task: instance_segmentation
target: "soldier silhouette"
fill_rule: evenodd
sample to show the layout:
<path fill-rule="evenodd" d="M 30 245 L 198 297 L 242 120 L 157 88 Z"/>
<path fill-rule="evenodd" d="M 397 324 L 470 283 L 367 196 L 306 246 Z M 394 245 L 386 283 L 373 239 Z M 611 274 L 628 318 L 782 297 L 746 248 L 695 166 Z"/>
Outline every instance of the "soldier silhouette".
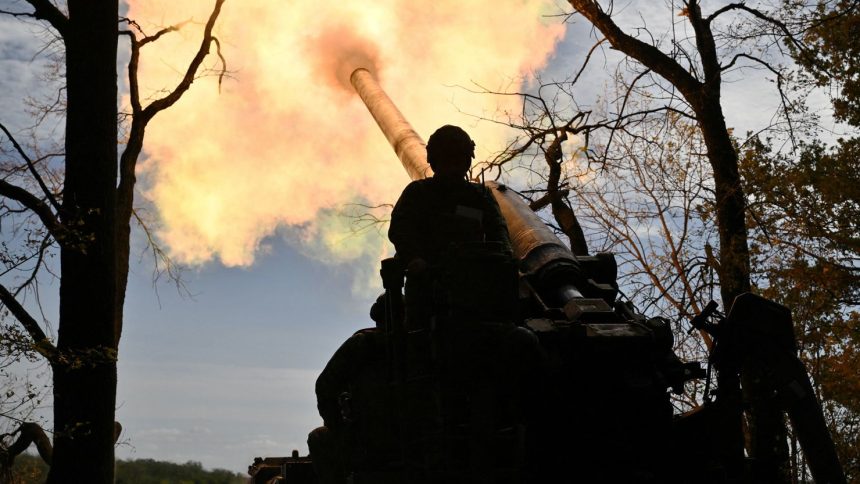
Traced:
<path fill-rule="evenodd" d="M 370 310 L 377 327 L 358 331 L 336 351 L 317 381 L 318 408 L 326 426 L 313 430 L 307 442 L 317 474 L 322 484 L 344 483 L 350 474 L 387 467 L 402 460 L 402 444 L 416 435 L 404 436 L 397 416 L 406 413 L 409 421 L 452 422 L 464 415 L 486 415 L 486 426 L 472 431 L 474 443 L 490 439 L 498 424 L 507 429 L 523 421 L 523 395 L 530 395 L 521 382 L 534 380 L 538 344 L 532 333 L 513 324 L 517 299 L 517 277 L 507 226 L 489 188 L 466 179 L 476 145 L 460 127 L 444 125 L 430 136 L 427 146 L 427 157 L 435 176 L 412 182 L 403 191 L 392 213 L 389 236 L 395 247 L 399 267 L 407 269 L 405 326 L 410 329 L 425 327 L 430 316 L 437 313 L 441 299 L 447 323 L 441 323 L 432 344 L 442 352 L 437 355 L 417 342 L 410 346 L 409 361 L 404 368 L 394 367 L 405 362 L 394 359 L 392 334 L 386 334 L 387 297 L 381 296 Z M 406 402 L 395 384 L 399 373 L 409 370 L 431 370 L 451 395 L 465 394 L 473 398 L 462 401 L 450 395 L 439 401 L 437 385 L 427 383 L 418 389 L 412 388 Z M 445 406 L 431 411 L 427 402 L 445 402 Z M 432 413 L 445 410 L 445 420 Z M 425 362 L 422 358 L 443 358 Z M 447 296 L 438 298 L 440 290 Z"/>
<path fill-rule="evenodd" d="M 408 267 L 412 272 L 419 271 L 429 264 L 436 264 L 452 244 L 471 242 L 499 242 L 505 251 L 510 252 L 511 245 L 507 227 L 498 206 L 489 189 L 483 185 L 467 181 L 466 176 L 474 155 L 475 144 L 464 130 L 456 126 L 446 125 L 433 132 L 427 143 L 427 158 L 435 176 L 410 183 L 403 191 L 393 210 L 388 235 L 404 267 Z"/>
<path fill-rule="evenodd" d="M 381 329 L 385 313 L 384 296 L 380 297 L 370 310 L 370 317 L 376 323 L 376 327 L 362 329 L 356 332 L 338 348 L 317 379 L 315 386 L 318 410 L 325 424 L 315 429 L 309 434 L 307 443 L 320 484 L 342 484 L 347 482 L 347 472 L 354 460 L 368 457 L 356 454 L 356 447 L 365 452 L 379 451 L 377 442 L 365 440 L 357 443 L 354 438 L 357 433 L 365 437 L 374 436 L 383 441 L 394 439 L 387 431 L 386 415 L 379 413 L 388 411 L 391 407 L 381 396 L 386 393 L 387 381 L 385 339 Z M 369 401 L 375 403 L 370 408 L 361 404 Z M 383 454 L 376 458 L 385 458 Z"/>

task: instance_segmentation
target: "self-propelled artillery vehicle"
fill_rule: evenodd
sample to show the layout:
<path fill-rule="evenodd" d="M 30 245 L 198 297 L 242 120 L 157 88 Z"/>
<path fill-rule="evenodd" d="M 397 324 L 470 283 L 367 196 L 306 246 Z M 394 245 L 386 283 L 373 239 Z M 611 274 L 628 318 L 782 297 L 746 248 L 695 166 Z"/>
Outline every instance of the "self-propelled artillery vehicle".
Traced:
<path fill-rule="evenodd" d="M 725 316 L 712 304 L 691 322 L 692 329 L 708 332 L 715 340 L 706 370 L 697 362 L 683 362 L 673 353 L 674 336 L 667 319 L 645 316 L 618 297 L 617 268 L 613 255 L 575 256 L 513 190 L 494 182 L 486 182 L 511 232 L 513 258 L 494 243 L 461 244 L 435 267 L 410 274 L 396 259 L 383 260 L 381 272 L 385 294 L 371 310 L 378 327 L 358 332 L 338 350 L 316 384 L 320 408 L 326 426 L 310 434 L 311 455 L 259 459 L 248 469 L 254 483 L 576 483 L 720 483 L 783 482 L 786 476 L 779 450 L 784 414 L 789 416 L 816 483 L 842 483 L 845 479 L 805 369 L 797 356 L 790 311 L 778 304 L 748 293 L 738 297 Z M 430 175 L 424 144 L 367 69 L 356 69 L 349 79 L 413 180 Z M 702 407 L 674 416 L 669 392 L 682 393 L 686 381 L 706 377 L 709 389 Z M 744 410 L 757 416 L 745 451 Z"/>

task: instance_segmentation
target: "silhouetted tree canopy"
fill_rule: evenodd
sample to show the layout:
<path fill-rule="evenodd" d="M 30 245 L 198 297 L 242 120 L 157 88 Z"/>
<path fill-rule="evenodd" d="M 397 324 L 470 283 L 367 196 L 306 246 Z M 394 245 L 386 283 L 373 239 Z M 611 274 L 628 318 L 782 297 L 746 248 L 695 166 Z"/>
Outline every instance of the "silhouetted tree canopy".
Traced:
<path fill-rule="evenodd" d="M 248 476 L 222 469 L 207 470 L 202 467 L 201 463 L 192 461 L 180 464 L 149 459 L 136 459 L 134 460 L 117 460 L 116 465 L 116 484 L 245 484 Z M 16 462 L 13 471 L 15 484 L 39 484 L 45 482 L 47 467 L 38 457 L 28 454 L 22 454 Z"/>

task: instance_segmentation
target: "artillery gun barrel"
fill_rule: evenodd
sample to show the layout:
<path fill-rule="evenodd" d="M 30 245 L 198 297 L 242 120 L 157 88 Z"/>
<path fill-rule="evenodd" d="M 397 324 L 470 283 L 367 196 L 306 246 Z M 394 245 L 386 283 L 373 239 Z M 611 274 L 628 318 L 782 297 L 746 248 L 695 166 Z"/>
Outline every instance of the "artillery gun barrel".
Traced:
<path fill-rule="evenodd" d="M 517 193 L 503 185 L 493 182 L 486 182 L 499 206 L 509 228 L 514 255 L 520 262 L 522 273 L 535 275 L 541 286 L 550 288 L 550 298 L 561 307 L 570 299 L 583 297 L 575 285 L 579 278 L 579 264 L 572 253 L 530 208 Z M 351 83 L 393 148 L 410 177 L 415 181 L 432 175 L 426 156 L 426 145 L 382 88 L 371 72 L 363 68 L 357 68 L 350 76 Z"/>
<path fill-rule="evenodd" d="M 371 72 L 363 68 L 358 68 L 350 75 L 350 82 L 388 140 L 410 177 L 414 180 L 423 179 L 433 174 L 426 158 L 426 145 L 381 87 Z"/>

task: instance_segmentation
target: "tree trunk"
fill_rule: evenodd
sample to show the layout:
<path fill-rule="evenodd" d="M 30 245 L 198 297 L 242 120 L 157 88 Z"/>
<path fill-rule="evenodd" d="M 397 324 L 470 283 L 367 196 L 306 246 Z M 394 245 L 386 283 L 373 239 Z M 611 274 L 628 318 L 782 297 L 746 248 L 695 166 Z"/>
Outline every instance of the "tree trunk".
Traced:
<path fill-rule="evenodd" d="M 714 177 L 716 223 L 720 240 L 718 273 L 723 306 L 729 310 L 737 296 L 750 290 L 750 259 L 747 228 L 745 222 L 745 196 L 738 170 L 738 157 L 727 128 L 720 103 L 721 79 L 722 68 L 718 58 L 716 44 L 710 28 L 710 20 L 703 18 L 697 0 L 684 1 L 686 15 L 695 32 L 696 46 L 700 57 L 702 78 L 698 78 L 685 67 L 653 45 L 644 42 L 622 31 L 595 0 L 568 0 L 575 9 L 604 34 L 614 48 L 634 59 L 672 84 L 693 109 L 707 148 L 707 155 Z M 742 411 L 741 390 L 736 373 L 739 368 L 724 368 L 719 372 L 721 404 L 725 406 L 721 448 L 724 454 L 718 457 L 726 467 L 730 479 L 741 476 L 743 459 Z M 750 433 L 754 435 L 756 418 L 770 418 L 770 415 L 752 415 Z"/>
<path fill-rule="evenodd" d="M 115 321 L 117 296 L 117 268 L 115 253 L 115 216 L 117 164 L 117 71 L 118 3 L 114 0 L 68 0 L 69 22 L 65 32 L 67 97 L 66 144 L 66 170 L 61 219 L 71 232 L 61 249 L 60 321 L 57 347 L 62 358 L 53 365 L 54 383 L 54 457 L 47 483 L 73 482 L 112 483 L 114 472 L 114 419 L 117 381 L 116 362 Z"/>
<path fill-rule="evenodd" d="M 713 171 L 715 188 L 716 219 L 720 241 L 719 250 L 719 274 L 721 294 L 724 307 L 728 309 L 737 296 L 750 290 L 750 260 L 745 219 L 745 197 L 738 170 L 738 156 L 729 136 L 719 100 L 719 90 L 716 94 L 706 91 L 709 85 L 705 84 L 701 98 L 687 98 L 694 108 L 701 131 L 708 151 L 707 155 Z"/>

